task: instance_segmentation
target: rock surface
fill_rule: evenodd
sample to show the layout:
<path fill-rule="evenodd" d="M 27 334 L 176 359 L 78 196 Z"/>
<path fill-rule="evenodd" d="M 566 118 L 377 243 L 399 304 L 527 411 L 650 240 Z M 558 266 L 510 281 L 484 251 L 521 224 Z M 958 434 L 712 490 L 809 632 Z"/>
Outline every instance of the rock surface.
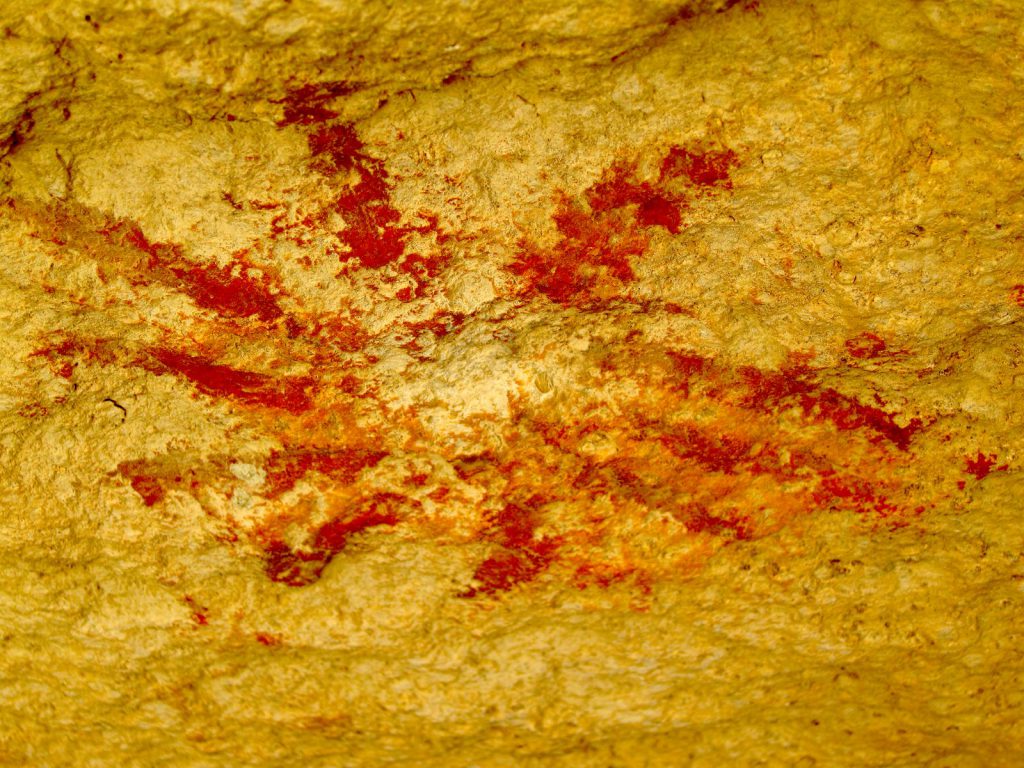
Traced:
<path fill-rule="evenodd" d="M 0 764 L 42 766 L 1015 766 L 1024 761 L 1024 454 L 1024 212 L 1023 7 L 1018 2 L 798 0 L 549 3 L 124 0 L 100 3 L 11 0 L 0 9 L 0 318 Z"/>

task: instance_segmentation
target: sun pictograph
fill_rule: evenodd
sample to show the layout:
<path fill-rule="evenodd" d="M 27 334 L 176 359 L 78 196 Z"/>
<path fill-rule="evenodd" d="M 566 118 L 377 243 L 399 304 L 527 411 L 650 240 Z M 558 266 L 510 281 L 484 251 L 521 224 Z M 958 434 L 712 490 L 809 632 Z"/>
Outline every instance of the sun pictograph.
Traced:
<path fill-rule="evenodd" d="M 667 144 L 644 173 L 630 160 L 616 161 L 582 192 L 556 192 L 547 233 L 501 243 L 504 314 L 496 318 L 451 311 L 438 297 L 461 233 L 446 230 L 434 212 L 399 210 L 387 164 L 331 106 L 355 88 L 344 81 L 303 85 L 277 100 L 279 130 L 305 133 L 309 169 L 330 191 L 327 201 L 240 201 L 225 193 L 224 215 L 262 209 L 272 216 L 261 244 L 280 242 L 337 265 L 336 279 L 380 288 L 379 302 L 417 308 L 417 319 L 365 323 L 372 310 L 343 307 L 331 312 L 309 310 L 289 295 L 287 278 L 260 254 L 261 241 L 215 264 L 198 260 L 178 244 L 156 240 L 134 223 L 70 201 L 7 201 L 7 215 L 22 219 L 59 259 L 95 262 L 101 279 L 185 297 L 194 309 L 186 326 L 154 325 L 157 341 L 144 343 L 58 332 L 41 342 L 33 357 L 55 377 L 74 378 L 80 366 L 121 367 L 172 380 L 210 407 L 226 408 L 262 445 L 211 457 L 181 449 L 123 460 L 104 481 L 125 486 L 150 508 L 166 504 L 175 495 L 189 496 L 220 522 L 223 544 L 260 563 L 266 578 L 297 589 L 313 583 L 352 542 L 397 535 L 469 548 L 476 563 L 459 599 L 484 599 L 548 579 L 586 589 L 624 584 L 645 592 L 654 582 L 684 575 L 720 548 L 757 540 L 814 515 L 850 513 L 870 528 L 897 528 L 917 522 L 933 502 L 914 481 L 915 445 L 935 418 L 899 414 L 879 397 L 867 403 L 828 383 L 809 351 L 795 351 L 780 369 L 731 364 L 706 349 L 669 342 L 644 322 L 694 313 L 694 309 L 632 291 L 654 237 L 674 237 L 687 228 L 690 211 L 730 195 L 743 159 L 736 149 L 712 143 Z M 602 339 L 565 362 L 561 386 L 547 379 L 507 394 L 507 411 L 465 416 L 459 441 L 438 434 L 417 406 L 389 404 L 380 348 L 401 347 L 416 365 L 433 365 L 437 345 L 469 345 L 483 335 L 508 342 L 515 318 L 532 314 L 548 324 L 585 327 L 612 318 Z M 845 359 L 854 365 L 891 355 L 882 336 L 867 332 L 846 342 Z"/>

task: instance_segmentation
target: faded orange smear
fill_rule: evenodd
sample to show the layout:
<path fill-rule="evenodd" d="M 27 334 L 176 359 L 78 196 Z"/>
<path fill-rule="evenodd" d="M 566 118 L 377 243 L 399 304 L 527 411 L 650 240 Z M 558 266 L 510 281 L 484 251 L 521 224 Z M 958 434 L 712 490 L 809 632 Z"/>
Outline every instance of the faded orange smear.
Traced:
<path fill-rule="evenodd" d="M 297 414 L 312 408 L 312 400 L 308 391 L 315 389 L 316 383 L 311 377 L 276 377 L 260 373 L 236 369 L 200 356 L 193 356 L 173 349 L 155 348 L 149 351 L 150 356 L 160 363 L 160 367 L 150 367 L 155 372 L 169 371 L 185 378 L 197 386 L 200 392 L 215 397 L 225 397 L 247 405 L 279 409 Z"/>

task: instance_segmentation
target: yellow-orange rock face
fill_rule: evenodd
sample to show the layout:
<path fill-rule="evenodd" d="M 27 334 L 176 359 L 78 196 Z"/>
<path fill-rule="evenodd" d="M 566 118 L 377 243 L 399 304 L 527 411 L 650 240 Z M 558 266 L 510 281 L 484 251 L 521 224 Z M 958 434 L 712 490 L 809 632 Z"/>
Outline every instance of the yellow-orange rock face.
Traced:
<path fill-rule="evenodd" d="M 1015 766 L 1024 761 L 1024 455 L 1024 111 L 1020 108 L 1024 7 L 1016 3 L 797 1 L 327 3 L 311 0 L 14 1 L 0 9 L 0 314 L 0 764 L 42 766 L 719 766 L 726 765 Z"/>

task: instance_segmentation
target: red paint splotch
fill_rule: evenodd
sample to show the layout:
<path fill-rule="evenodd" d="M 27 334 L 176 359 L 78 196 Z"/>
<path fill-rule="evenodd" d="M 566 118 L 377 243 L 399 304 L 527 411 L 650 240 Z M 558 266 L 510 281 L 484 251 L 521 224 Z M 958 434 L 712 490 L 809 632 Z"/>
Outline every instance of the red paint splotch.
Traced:
<path fill-rule="evenodd" d="M 400 288 L 395 293 L 399 300 L 408 301 L 425 295 L 428 284 L 444 270 L 451 257 L 441 249 L 427 254 L 406 252 L 411 233 L 435 234 L 439 246 L 446 236 L 437 225 L 438 218 L 430 214 L 420 214 L 426 223 L 419 226 L 402 223 L 402 214 L 391 201 L 392 183 L 384 161 L 369 152 L 353 124 L 335 120 L 339 114 L 325 105 L 351 91 L 349 83 L 307 84 L 292 91 L 280 102 L 285 104 L 285 114 L 278 126 L 314 126 L 307 135 L 311 169 L 328 178 L 340 180 L 344 185 L 329 208 L 293 224 L 282 224 L 286 213 L 274 218 L 272 236 L 300 226 L 308 229 L 325 225 L 332 210 L 344 223 L 344 228 L 334 233 L 339 245 L 330 249 L 345 264 L 373 270 L 388 269 L 412 279 L 413 285 Z M 310 244 L 300 238 L 301 245 Z"/>
<path fill-rule="evenodd" d="M 307 411 L 313 403 L 310 393 L 318 386 L 314 378 L 303 376 L 277 376 L 242 370 L 216 362 L 207 357 L 190 355 L 177 350 L 162 348 L 149 349 L 149 360 L 142 364 L 155 373 L 171 372 L 188 380 L 202 393 L 217 398 L 226 398 L 245 405 L 284 410 L 296 414 Z"/>
<path fill-rule="evenodd" d="M 254 276 L 255 268 L 248 262 L 244 251 L 236 252 L 224 266 L 194 263 L 185 257 L 183 247 L 177 244 L 151 241 L 138 226 L 123 220 L 110 222 L 98 231 L 112 245 L 134 250 L 145 257 L 144 261 L 136 263 L 129 279 L 135 285 L 158 283 L 188 295 L 197 305 L 229 318 L 254 318 L 266 322 L 277 320 L 284 314 L 278 302 L 279 289 L 275 290 L 275 280 L 263 270 L 259 277 Z"/>
<path fill-rule="evenodd" d="M 197 492 L 202 484 L 198 474 L 174 460 L 156 458 L 130 460 L 119 463 L 115 473 L 128 480 L 131 487 L 147 506 L 152 507 L 164 501 L 170 490 L 180 490 L 192 493 Z"/>
<path fill-rule="evenodd" d="M 870 332 L 864 332 L 853 338 L 846 341 L 845 346 L 847 353 L 852 357 L 858 359 L 874 359 L 885 353 L 887 346 L 886 342 L 877 334 Z"/>
<path fill-rule="evenodd" d="M 716 536 L 728 535 L 738 540 L 748 540 L 753 538 L 748 517 L 734 513 L 728 516 L 721 516 L 713 514 L 705 507 L 701 505 L 693 505 L 683 517 L 684 523 L 689 531 L 696 533 L 706 533 Z"/>
<path fill-rule="evenodd" d="M 649 244 L 649 230 L 658 226 L 671 234 L 678 234 L 685 225 L 683 216 L 692 197 L 706 194 L 714 187 L 732 189 L 728 170 L 739 162 L 733 150 L 701 151 L 676 146 L 671 148 L 661 164 L 660 175 L 656 181 L 641 180 L 635 163 L 615 162 L 578 200 L 564 194 L 560 195 L 552 219 L 559 237 L 551 247 L 541 247 L 527 240 L 521 241 L 519 253 L 507 269 L 521 280 L 520 293 L 525 296 L 538 293 L 561 305 L 582 305 L 613 296 L 623 287 L 635 279 L 634 264 L 644 255 Z"/>
<path fill-rule="evenodd" d="M 925 426 L 920 418 L 912 418 L 903 426 L 899 425 L 895 416 L 875 406 L 865 404 L 832 388 L 823 386 L 814 379 L 814 370 L 804 364 L 793 364 L 775 372 L 749 367 L 740 368 L 739 373 L 745 381 L 746 390 L 742 400 L 744 407 L 768 412 L 788 407 L 799 407 L 806 417 L 814 421 L 831 423 L 841 431 L 866 430 L 872 441 L 886 440 L 902 450 L 907 450 L 911 439 Z"/>
<path fill-rule="evenodd" d="M 669 179 L 685 178 L 698 187 L 718 187 L 724 189 L 732 189 L 733 184 L 730 175 L 731 169 L 739 165 L 738 157 L 732 149 L 714 150 L 704 150 L 677 146 L 673 146 L 662 161 L 660 173 L 660 179 L 663 183 Z"/>
<path fill-rule="evenodd" d="M 335 483 L 348 484 L 354 482 L 362 470 L 375 466 L 389 454 L 385 451 L 358 447 L 341 447 L 330 446 L 321 448 L 292 447 L 273 451 L 265 463 L 267 496 L 274 499 L 292 488 L 309 472 L 316 472 L 331 478 Z"/>
<path fill-rule="evenodd" d="M 1024 284 L 1018 284 L 1013 286 L 1012 291 L 1012 298 L 1015 304 L 1020 307 L 1024 307 Z"/>
<path fill-rule="evenodd" d="M 585 195 L 591 211 L 598 214 L 635 206 L 634 215 L 636 223 L 642 226 L 661 226 L 673 234 L 678 234 L 681 227 L 682 210 L 687 205 L 682 195 L 637 179 L 635 168 L 622 163 L 612 166 L 597 183 L 588 189 Z"/>
<path fill-rule="evenodd" d="M 307 139 L 311 155 L 311 168 L 324 176 L 333 177 L 342 173 L 349 175 L 348 184 L 336 197 L 332 207 L 346 226 L 335 234 L 343 249 L 337 252 L 342 263 L 354 262 L 363 268 L 377 270 L 392 267 L 397 274 L 411 277 L 414 286 L 400 289 L 396 296 L 404 301 L 422 297 L 428 284 L 442 273 L 451 258 L 442 249 L 429 254 L 406 253 L 408 237 L 413 233 L 434 233 L 439 245 L 446 238 L 438 226 L 438 217 L 428 214 L 420 214 L 425 223 L 421 225 L 402 224 L 402 214 L 393 204 L 391 197 L 392 185 L 384 161 L 370 154 L 351 123 L 321 125 Z"/>
<path fill-rule="evenodd" d="M 474 586 L 462 593 L 462 597 L 474 597 L 481 594 L 493 594 L 510 590 L 517 585 L 532 581 L 549 567 L 556 555 L 560 542 L 554 537 L 536 535 L 539 499 L 531 499 L 523 504 L 507 503 L 495 516 L 484 537 L 500 547 L 499 551 L 483 560 L 477 567 L 473 575 Z"/>
<path fill-rule="evenodd" d="M 478 537 L 495 548 L 475 567 L 473 587 L 463 595 L 473 597 L 505 593 L 546 573 L 573 573 L 573 583 L 582 588 L 630 583 L 642 590 L 655 579 L 677 579 L 724 547 L 742 546 L 815 515 L 850 513 L 860 526 L 892 530 L 912 524 L 928 505 L 905 479 L 915 459 L 912 442 L 924 424 L 915 419 L 902 426 L 879 398 L 868 404 L 823 383 L 804 355 L 777 370 L 733 366 L 692 350 L 668 349 L 636 338 L 604 353 L 588 379 L 575 381 L 577 396 L 554 405 L 520 398 L 502 435 L 506 447 L 452 463 L 461 480 L 470 485 L 499 488 L 503 506 Z M 558 509 L 558 536 L 541 533 L 546 509 Z M 607 386 L 615 387 L 615 408 L 607 408 Z M 621 395 L 625 383 L 635 395 Z"/>
<path fill-rule="evenodd" d="M 318 580 L 323 570 L 346 546 L 351 537 L 372 528 L 383 526 L 393 527 L 400 522 L 397 510 L 409 501 L 405 497 L 390 493 L 376 493 L 347 514 L 333 519 L 318 528 L 313 535 L 311 544 L 307 547 L 292 547 L 279 538 L 271 538 L 263 544 L 265 572 L 271 580 L 288 586 L 299 587 L 310 585 Z"/>
<path fill-rule="evenodd" d="M 358 86 L 347 81 L 340 80 L 302 85 L 292 89 L 281 99 L 274 102 L 283 105 L 283 116 L 276 124 L 281 127 L 293 125 L 307 126 L 328 121 L 337 117 L 338 113 L 327 106 L 330 102 L 348 95 L 356 91 Z"/>
<path fill-rule="evenodd" d="M 192 611 L 192 619 L 197 625 L 204 626 L 209 625 L 208 614 L 208 609 L 199 605 L 195 599 L 190 595 L 184 595 L 183 599 L 186 604 Z"/>
<path fill-rule="evenodd" d="M 998 471 L 1005 471 L 1009 469 L 1009 464 L 996 465 L 998 459 L 997 454 L 985 454 L 979 451 L 975 457 L 965 456 L 966 467 L 965 472 L 974 476 L 977 480 L 981 480 L 988 476 L 993 470 Z"/>
<path fill-rule="evenodd" d="M 38 357 L 46 360 L 53 375 L 67 379 L 72 378 L 77 365 L 84 363 L 107 365 L 113 363 L 116 358 L 113 348 L 103 339 L 88 339 L 70 334 L 55 333 L 50 336 L 52 340 L 30 353 L 30 357 Z"/>
<path fill-rule="evenodd" d="M 142 499 L 145 504 L 151 507 L 163 500 L 166 496 L 166 492 L 160 479 L 156 476 L 139 473 L 140 474 L 129 474 L 130 485 L 133 489 Z"/>

